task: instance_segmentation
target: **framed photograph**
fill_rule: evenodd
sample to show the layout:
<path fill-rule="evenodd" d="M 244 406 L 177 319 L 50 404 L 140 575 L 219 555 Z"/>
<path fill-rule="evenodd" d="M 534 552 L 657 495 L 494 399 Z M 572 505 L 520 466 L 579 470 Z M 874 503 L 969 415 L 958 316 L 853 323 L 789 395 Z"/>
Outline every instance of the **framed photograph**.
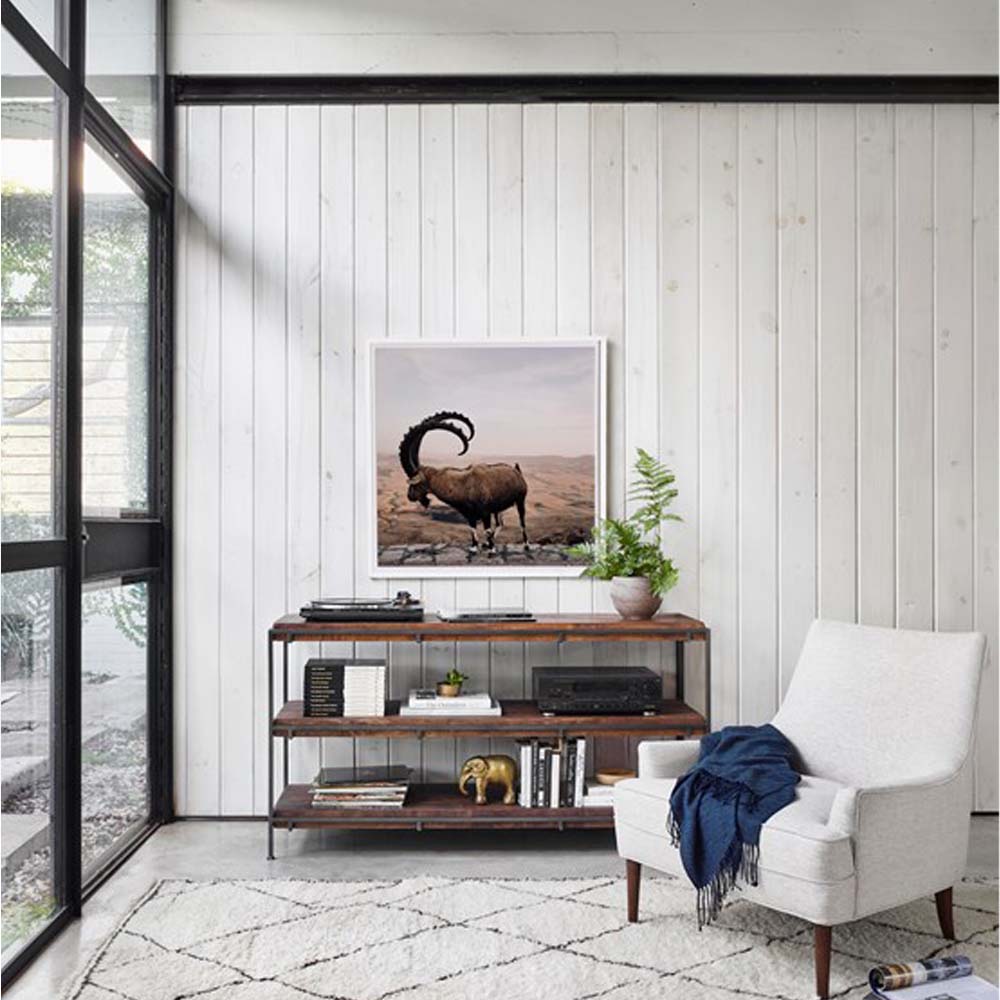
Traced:
<path fill-rule="evenodd" d="M 605 514 L 605 345 L 601 339 L 500 342 L 373 342 L 370 354 L 370 439 L 372 444 L 371 565 L 375 577 L 480 576 L 578 576 L 582 565 L 569 552 L 570 547 L 587 539 L 596 521 Z"/>

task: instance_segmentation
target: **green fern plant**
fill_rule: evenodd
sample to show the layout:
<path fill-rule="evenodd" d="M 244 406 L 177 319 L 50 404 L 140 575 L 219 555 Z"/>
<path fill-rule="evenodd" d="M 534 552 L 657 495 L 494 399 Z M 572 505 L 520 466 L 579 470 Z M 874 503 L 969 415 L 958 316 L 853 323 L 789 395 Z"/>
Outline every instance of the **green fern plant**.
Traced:
<path fill-rule="evenodd" d="M 596 525 L 589 541 L 571 548 L 570 555 L 587 563 L 584 575 L 597 579 L 610 580 L 616 577 L 646 577 L 654 594 L 663 597 L 677 582 L 679 573 L 672 561 L 663 554 L 661 532 L 664 521 L 681 521 L 680 517 L 668 510 L 679 492 L 674 486 L 675 476 L 666 466 L 642 448 L 638 448 L 633 468 L 635 476 L 629 487 L 628 499 L 640 505 L 625 519 L 605 518 Z"/>

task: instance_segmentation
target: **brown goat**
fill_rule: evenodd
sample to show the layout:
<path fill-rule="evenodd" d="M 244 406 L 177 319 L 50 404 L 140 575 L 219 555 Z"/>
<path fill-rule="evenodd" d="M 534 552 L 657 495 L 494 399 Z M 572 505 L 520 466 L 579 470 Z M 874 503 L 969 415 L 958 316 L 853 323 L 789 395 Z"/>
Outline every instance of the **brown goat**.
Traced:
<path fill-rule="evenodd" d="M 400 463 L 408 479 L 408 499 L 428 508 L 432 495 L 459 513 L 470 526 L 472 534 L 470 547 L 478 550 L 477 525 L 481 523 L 485 529 L 487 549 L 494 549 L 496 534 L 502 525 L 500 513 L 511 507 L 517 507 L 524 547 L 528 550 L 528 538 L 525 525 L 525 503 L 527 485 L 518 463 L 478 463 L 463 468 L 426 466 L 420 463 L 419 450 L 424 436 L 431 430 L 445 430 L 457 436 L 463 445 L 460 455 L 466 453 L 475 430 L 471 421 L 459 412 L 442 411 L 426 418 L 406 432 L 399 446 Z M 466 425 L 467 431 L 451 421 Z"/>

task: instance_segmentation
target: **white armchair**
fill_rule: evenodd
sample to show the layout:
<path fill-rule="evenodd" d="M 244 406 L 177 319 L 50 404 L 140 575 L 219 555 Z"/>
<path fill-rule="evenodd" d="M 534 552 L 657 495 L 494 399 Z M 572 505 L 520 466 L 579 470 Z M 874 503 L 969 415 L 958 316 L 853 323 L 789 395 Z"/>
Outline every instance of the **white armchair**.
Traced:
<path fill-rule="evenodd" d="M 954 939 L 950 889 L 965 871 L 972 797 L 972 750 L 975 714 L 986 641 L 981 634 L 914 632 L 817 620 L 810 628 L 790 687 L 773 723 L 796 746 L 802 778 L 792 803 L 772 816 L 761 829 L 758 886 L 745 888 L 743 895 L 753 901 L 813 923 L 817 995 L 828 997 L 831 928 L 933 893 L 943 936 Z M 620 782 L 615 789 L 615 827 L 619 854 L 626 859 L 629 921 L 637 921 L 641 864 L 685 878 L 678 851 L 671 846 L 667 826 L 668 802 L 675 780 L 698 759 L 698 741 L 665 741 L 640 743 L 638 778 Z"/>

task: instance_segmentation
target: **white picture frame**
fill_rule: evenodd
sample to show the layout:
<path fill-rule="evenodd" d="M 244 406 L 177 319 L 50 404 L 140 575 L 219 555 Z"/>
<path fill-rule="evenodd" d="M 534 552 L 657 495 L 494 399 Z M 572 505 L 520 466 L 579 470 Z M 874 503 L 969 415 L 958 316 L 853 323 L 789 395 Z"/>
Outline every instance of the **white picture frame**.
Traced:
<path fill-rule="evenodd" d="M 542 558 L 553 558 L 552 546 L 534 545 L 535 559 L 529 558 L 532 553 L 530 499 L 526 527 L 529 538 L 528 559 L 515 558 L 512 550 L 514 536 L 520 541 L 520 526 L 514 509 L 509 510 L 501 534 L 507 537 L 497 545 L 507 545 L 511 563 L 489 555 L 484 544 L 482 556 L 467 556 L 471 561 L 426 562 L 410 557 L 397 564 L 391 546 L 379 538 L 379 506 L 384 500 L 379 491 L 379 439 L 385 440 L 387 431 L 379 426 L 379 365 L 389 352 L 412 351 L 426 352 L 441 351 L 483 352 L 483 362 L 478 367 L 486 378 L 497 378 L 495 366 L 490 364 L 490 351 L 550 352 L 546 362 L 551 367 L 553 351 L 558 364 L 558 352 L 575 352 L 565 356 L 578 362 L 581 349 L 589 353 L 592 375 L 577 379 L 582 387 L 585 381 L 593 414 L 593 518 L 587 530 L 606 515 L 606 486 L 607 398 L 606 345 L 603 338 L 573 339 L 552 339 L 536 341 L 516 340 L 463 341 L 459 340 L 381 340 L 369 342 L 367 419 L 369 464 L 367 497 L 368 557 L 370 576 L 375 579 L 538 577 L 579 577 L 584 567 L 579 561 L 557 563 L 541 562 Z M 447 405 L 433 405 L 426 414 L 429 404 L 416 399 L 413 404 L 414 424 Z M 386 474 L 387 454 L 381 454 L 383 480 Z M 397 503 L 411 503 L 398 495 L 399 483 L 395 483 Z M 470 447 L 469 459 L 475 461 L 475 451 Z M 420 503 L 412 502 L 412 509 L 419 511 Z M 476 532 L 481 538 L 484 534 L 481 524 Z M 394 478 L 401 476 L 406 477 L 400 468 Z M 409 424 L 397 430 L 402 435 Z M 494 356 L 511 358 L 511 354 Z M 471 548 L 471 537 L 465 547 Z"/>

